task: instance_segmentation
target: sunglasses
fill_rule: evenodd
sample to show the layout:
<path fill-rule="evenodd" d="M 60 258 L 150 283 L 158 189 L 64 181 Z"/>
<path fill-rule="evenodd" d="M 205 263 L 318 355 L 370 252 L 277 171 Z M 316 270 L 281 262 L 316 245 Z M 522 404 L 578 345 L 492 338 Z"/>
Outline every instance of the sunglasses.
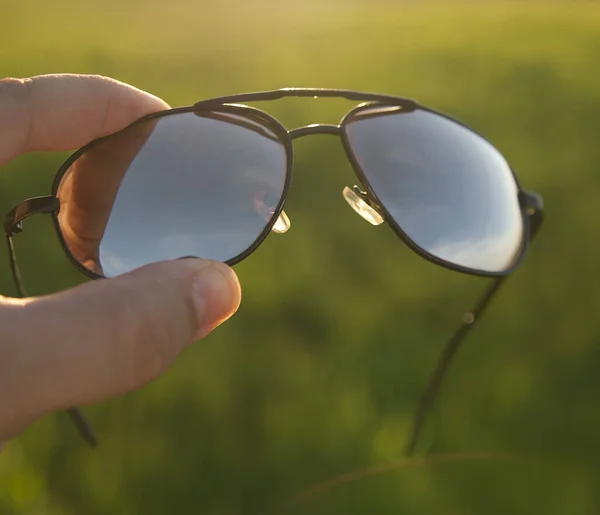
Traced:
<path fill-rule="evenodd" d="M 21 230 L 23 220 L 33 214 L 50 213 L 61 245 L 74 266 L 91 279 L 114 277 L 153 262 L 189 257 L 207 258 L 234 265 L 249 257 L 271 232 L 285 233 L 292 225 L 283 208 L 290 188 L 293 165 L 293 141 L 306 135 L 327 134 L 339 137 L 357 178 L 357 185 L 344 188 L 343 195 L 350 207 L 372 226 L 386 223 L 407 246 L 426 260 L 458 272 L 495 279 L 446 346 L 419 402 L 406 450 L 412 454 L 426 416 L 432 406 L 449 365 L 461 343 L 507 276 L 518 267 L 543 220 L 543 202 L 539 195 L 523 190 L 507 161 L 491 143 L 459 121 L 407 98 L 335 89 L 293 88 L 220 97 L 144 116 L 119 132 L 92 141 L 69 157 L 57 171 L 50 195 L 25 200 L 6 215 L 4 226 L 18 295 L 25 296 L 12 239 Z M 289 130 L 267 113 L 244 103 L 279 99 L 288 97 L 337 98 L 361 102 L 344 116 L 339 124 L 313 124 Z M 78 409 L 68 410 L 82 435 L 93 446 L 97 441 Z"/>

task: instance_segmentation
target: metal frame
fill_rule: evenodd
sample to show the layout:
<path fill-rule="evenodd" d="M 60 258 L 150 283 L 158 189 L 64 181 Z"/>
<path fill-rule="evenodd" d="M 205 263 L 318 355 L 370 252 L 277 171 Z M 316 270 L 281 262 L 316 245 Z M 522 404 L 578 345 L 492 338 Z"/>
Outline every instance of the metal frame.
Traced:
<path fill-rule="evenodd" d="M 485 138 L 464 123 L 448 115 L 421 105 L 414 100 L 402 97 L 340 89 L 300 88 L 283 89 L 225 96 L 200 101 L 191 106 L 175 108 L 151 114 L 138 119 L 124 129 L 152 120 L 181 113 L 195 112 L 200 116 L 212 117 L 236 123 L 269 137 L 275 137 L 285 148 L 287 159 L 286 178 L 281 198 L 269 222 L 254 242 L 243 252 L 227 261 L 228 266 L 235 265 L 250 256 L 260 245 L 268 235 L 282 211 L 290 188 L 293 165 L 293 140 L 309 135 L 326 134 L 340 137 L 347 156 L 364 191 L 359 192 L 365 200 L 379 212 L 402 241 L 417 254 L 434 264 L 462 273 L 494 279 L 474 309 L 465 315 L 463 322 L 443 350 L 437 367 L 430 378 L 414 416 L 413 425 L 407 447 L 407 455 L 414 451 L 427 412 L 431 409 L 448 368 L 466 335 L 483 312 L 507 276 L 518 268 L 543 220 L 543 203 L 540 196 L 523 190 L 513 169 L 511 172 L 517 187 L 523 222 L 523 237 L 520 250 L 513 263 L 508 269 L 500 272 L 493 272 L 469 268 L 450 263 L 427 252 L 413 241 L 392 217 L 369 184 L 368 174 L 361 167 L 354 153 L 346 130 L 357 114 L 375 107 L 394 107 L 403 112 L 422 110 L 441 116 Z M 22 221 L 29 216 L 41 213 L 51 214 L 58 237 L 65 252 L 75 267 L 89 278 L 100 279 L 104 277 L 85 268 L 71 253 L 62 234 L 58 218 L 60 207 L 58 192 L 61 181 L 73 163 L 83 154 L 99 143 L 113 136 L 109 135 L 92 141 L 71 155 L 60 167 L 54 179 L 50 195 L 28 199 L 22 202 L 7 214 L 4 223 L 14 278 L 20 295 L 25 295 L 11 238 L 22 230 Z M 361 102 L 343 117 L 338 125 L 328 124 L 315 124 L 288 130 L 276 119 L 264 111 L 242 104 L 246 102 L 270 101 L 289 97 L 310 98 L 338 98 Z M 92 446 L 96 442 L 91 430 L 77 410 L 73 409 L 69 412 L 84 437 Z M 261 131 L 261 126 L 268 130 L 272 136 Z M 385 116 L 380 113 L 372 116 Z"/>

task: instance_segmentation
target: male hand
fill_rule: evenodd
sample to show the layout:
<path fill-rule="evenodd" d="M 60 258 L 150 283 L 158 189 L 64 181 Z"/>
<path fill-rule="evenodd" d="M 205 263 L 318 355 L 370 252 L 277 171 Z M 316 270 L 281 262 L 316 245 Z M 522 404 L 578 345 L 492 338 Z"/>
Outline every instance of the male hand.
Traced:
<path fill-rule="evenodd" d="M 187 259 L 149 265 L 116 278 L 90 282 L 67 291 L 44 297 L 23 299 L 0 298 L 0 443 L 16 435 L 42 415 L 54 411 L 101 401 L 138 388 L 161 375 L 185 347 L 207 335 L 236 312 L 241 300 L 240 285 L 233 271 L 224 264 L 206 260 Z M 169 108 L 162 100 L 125 84 L 99 76 L 51 75 L 22 80 L 8 79 L 0 81 L 0 166 L 26 152 L 73 150 L 95 138 L 116 132 L 143 115 Z M 80 227 L 90 227 L 85 215 L 91 216 L 85 206 L 73 204 L 65 213 L 69 213 L 73 237 L 85 242 L 101 236 L 102 219 L 95 234 L 87 234 Z M 82 253 L 92 252 L 82 244 Z"/>

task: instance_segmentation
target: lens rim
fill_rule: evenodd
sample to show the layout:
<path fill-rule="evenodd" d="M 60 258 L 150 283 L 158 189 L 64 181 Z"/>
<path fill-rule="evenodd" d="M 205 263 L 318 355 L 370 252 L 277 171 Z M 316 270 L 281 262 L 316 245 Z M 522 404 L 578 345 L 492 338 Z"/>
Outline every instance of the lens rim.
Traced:
<path fill-rule="evenodd" d="M 526 193 L 522 188 L 515 171 L 508 162 L 508 166 L 517 189 L 517 198 L 520 208 L 523 230 L 521 236 L 520 248 L 509 268 L 501 271 L 492 271 L 463 266 L 441 258 L 429 252 L 414 241 L 403 229 L 401 225 L 391 215 L 370 184 L 368 175 L 361 166 L 352 146 L 348 132 L 349 125 L 354 122 L 359 113 L 378 107 L 401 108 L 403 113 L 419 110 L 431 113 L 449 121 L 477 135 L 489 144 L 501 155 L 503 154 L 483 136 L 471 127 L 456 118 L 437 110 L 422 105 L 416 102 L 409 103 L 403 102 L 374 101 L 361 103 L 344 115 L 339 125 L 341 130 L 340 134 L 344 150 L 358 178 L 370 199 L 380 211 L 385 220 L 395 233 L 397 237 L 422 258 L 435 264 L 454 271 L 482 277 L 504 277 L 509 275 L 517 269 L 523 260 L 530 246 L 531 234 L 531 222 L 527 212 Z M 373 117 L 390 115 L 391 113 L 372 114 Z"/>
<path fill-rule="evenodd" d="M 54 227 L 61 245 L 72 264 L 83 274 L 92 279 L 106 279 L 105 275 L 94 272 L 83 265 L 72 253 L 63 234 L 59 221 L 60 201 L 58 194 L 62 180 L 74 162 L 91 149 L 102 142 L 135 126 L 149 121 L 179 114 L 194 112 L 198 113 L 209 112 L 236 114 L 261 124 L 274 133 L 282 145 L 286 155 L 286 165 L 284 185 L 281 197 L 271 218 L 265 227 L 251 245 L 237 255 L 223 263 L 232 266 L 242 261 L 251 255 L 261 244 L 269 234 L 284 208 L 291 184 L 294 156 L 292 139 L 286 128 L 276 119 L 264 111 L 250 106 L 238 104 L 222 104 L 210 106 L 195 105 L 170 109 L 149 114 L 138 119 L 117 132 L 93 140 L 70 155 L 60 166 L 54 177 L 51 189 L 51 197 L 57 207 L 51 214 Z M 190 257 L 184 257 L 180 259 L 187 259 Z"/>

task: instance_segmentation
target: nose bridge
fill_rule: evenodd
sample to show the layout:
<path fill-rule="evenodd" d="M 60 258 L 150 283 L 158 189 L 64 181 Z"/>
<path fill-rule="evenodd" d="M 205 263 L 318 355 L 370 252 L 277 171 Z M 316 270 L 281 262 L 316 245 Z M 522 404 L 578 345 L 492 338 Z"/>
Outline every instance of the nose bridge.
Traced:
<path fill-rule="evenodd" d="M 383 224 L 385 220 L 379 209 L 373 202 L 369 195 L 358 186 L 354 186 L 353 188 L 345 187 L 342 193 L 349 206 L 360 216 L 365 220 L 375 226 Z M 328 134 L 329 135 L 341 136 L 343 128 L 339 125 L 327 124 L 312 124 L 300 127 L 288 131 L 291 141 L 308 135 Z M 289 218 L 286 224 L 286 220 L 278 221 L 283 230 L 274 232 L 286 232 L 290 225 Z"/>
<path fill-rule="evenodd" d="M 304 126 L 293 129 L 288 132 L 292 140 L 309 135 L 318 135 L 322 134 L 337 135 L 341 135 L 341 130 L 340 126 L 332 124 L 313 124 Z"/>

